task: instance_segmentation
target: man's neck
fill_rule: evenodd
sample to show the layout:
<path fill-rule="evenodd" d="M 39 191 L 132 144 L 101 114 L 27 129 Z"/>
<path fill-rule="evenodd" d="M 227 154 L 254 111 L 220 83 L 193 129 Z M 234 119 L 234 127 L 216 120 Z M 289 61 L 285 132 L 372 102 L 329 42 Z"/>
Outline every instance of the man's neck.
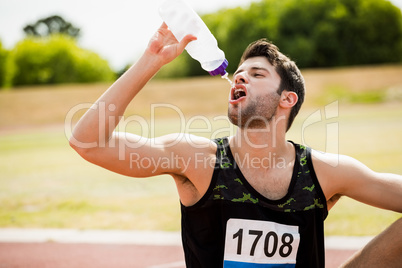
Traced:
<path fill-rule="evenodd" d="M 268 129 L 241 129 L 239 128 L 236 134 L 232 137 L 231 142 L 231 147 L 234 151 L 240 155 L 250 154 L 256 157 L 260 156 L 262 157 L 268 155 L 269 153 L 278 155 L 287 155 L 289 148 L 289 144 L 286 140 L 285 133 L 283 132 L 273 132 Z"/>
<path fill-rule="evenodd" d="M 291 170 L 293 166 L 295 158 L 295 152 L 294 145 L 286 140 L 284 131 L 279 133 L 271 133 L 267 131 L 259 130 L 247 130 L 239 129 L 237 133 L 229 141 L 231 150 L 236 162 L 238 163 L 243 172 L 249 176 L 257 176 L 262 178 L 267 174 L 274 174 L 271 172 L 281 172 L 286 169 Z"/>

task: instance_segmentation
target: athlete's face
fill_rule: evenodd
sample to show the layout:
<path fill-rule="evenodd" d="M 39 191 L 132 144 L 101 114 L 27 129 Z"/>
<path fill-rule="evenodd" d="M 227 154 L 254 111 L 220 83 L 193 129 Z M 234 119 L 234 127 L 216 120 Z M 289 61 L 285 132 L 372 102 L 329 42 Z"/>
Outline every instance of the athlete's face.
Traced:
<path fill-rule="evenodd" d="M 274 68 L 265 57 L 254 57 L 248 59 L 242 63 L 234 74 L 234 86 L 231 90 L 229 97 L 228 115 L 231 122 L 241 128 L 265 128 L 275 115 L 279 102 L 280 96 L 277 92 L 280 85 L 280 77 L 277 73 Z"/>

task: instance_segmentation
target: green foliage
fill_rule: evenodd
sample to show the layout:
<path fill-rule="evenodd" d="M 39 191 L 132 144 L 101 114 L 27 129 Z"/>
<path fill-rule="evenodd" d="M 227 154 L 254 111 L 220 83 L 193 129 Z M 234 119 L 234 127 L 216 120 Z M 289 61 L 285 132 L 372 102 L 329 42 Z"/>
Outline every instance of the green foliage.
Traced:
<path fill-rule="evenodd" d="M 194 62 L 198 64 L 199 65 L 199 69 L 201 69 L 200 65 L 196 61 L 191 58 L 188 53 L 185 52 L 178 57 L 173 61 L 167 65 L 166 65 L 160 70 L 156 76 L 156 78 L 176 78 L 185 76 L 196 75 L 199 73 L 195 72 L 191 72 L 191 67 L 193 67 L 194 68 Z"/>
<path fill-rule="evenodd" d="M 290 0 L 288 8 L 282 13 L 280 19 L 278 44 L 284 52 L 296 60 L 301 67 L 320 67 L 369 64 L 401 61 L 402 25 L 401 11 L 389 2 L 384 0 Z"/>
<path fill-rule="evenodd" d="M 23 30 L 29 36 L 35 36 L 42 37 L 49 36 L 53 34 L 62 34 L 70 36 L 76 38 L 79 36 L 80 29 L 74 26 L 69 22 L 60 16 L 56 15 L 41 19 L 36 22 L 36 23 L 25 26 Z"/>
<path fill-rule="evenodd" d="M 0 41 L 0 88 L 5 86 L 7 77 L 6 70 L 7 59 L 8 57 L 9 51 L 8 51 L 2 47 L 2 43 Z"/>
<path fill-rule="evenodd" d="M 70 37 L 62 35 L 53 35 L 45 38 L 33 37 L 29 37 L 18 43 L 11 53 L 11 59 L 15 67 L 15 71 L 13 75 L 12 84 L 16 86 L 22 85 L 45 84 L 68 83 L 77 83 L 101 81 L 110 81 L 114 79 L 114 74 L 106 61 L 102 59 L 95 53 L 78 47 L 75 40 Z"/>
<path fill-rule="evenodd" d="M 316 99 L 316 103 L 324 105 L 330 103 L 334 101 L 340 101 L 344 103 L 367 104 L 380 103 L 386 101 L 388 92 L 384 88 L 372 90 L 366 90 L 361 92 L 357 91 L 357 92 L 348 87 L 341 85 L 337 85 L 336 84 L 332 85 L 324 86 L 322 91 Z"/>
<path fill-rule="evenodd" d="M 277 35 L 278 13 L 283 7 L 283 3 L 273 0 L 266 0 L 252 3 L 249 8 L 238 7 L 233 9 L 224 9 L 212 14 L 203 15 L 202 18 L 218 41 L 219 47 L 224 51 L 229 63 L 227 71 L 231 73 L 237 69 L 237 64 L 244 50 L 250 42 L 265 37 L 271 40 L 275 40 Z M 190 68 L 190 75 L 205 75 L 206 72 L 200 68 L 198 63 L 198 68 Z M 188 58 L 193 62 L 195 60 Z"/>
<path fill-rule="evenodd" d="M 323 67 L 402 62 L 402 17 L 401 10 L 386 0 L 285 0 L 281 1 L 271 0 L 262 0 L 244 8 L 224 9 L 212 14 L 201 16 L 218 41 L 219 47 L 224 51 L 229 62 L 228 72 L 232 73 L 237 68 L 237 64 L 244 50 L 250 42 L 262 38 L 266 38 L 276 44 L 284 54 L 288 55 L 297 62 L 299 67 Z M 189 57 L 185 57 L 180 63 L 188 65 L 180 68 L 187 70 L 180 76 L 191 75 L 206 75 L 197 62 Z M 165 67 L 167 73 L 173 72 L 180 75 L 180 71 L 176 65 Z"/>

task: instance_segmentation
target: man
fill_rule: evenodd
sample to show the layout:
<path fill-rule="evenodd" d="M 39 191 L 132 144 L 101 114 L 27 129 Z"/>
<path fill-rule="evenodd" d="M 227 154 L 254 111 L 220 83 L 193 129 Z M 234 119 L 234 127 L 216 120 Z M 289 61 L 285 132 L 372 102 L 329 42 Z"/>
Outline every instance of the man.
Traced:
<path fill-rule="evenodd" d="M 135 177 L 147 177 L 162 174 L 170 174 L 175 181 L 180 198 L 182 210 L 182 237 L 187 267 L 259 267 L 256 265 L 284 265 L 279 267 L 324 267 L 323 223 L 328 211 L 342 195 L 382 208 L 402 212 L 402 176 L 376 173 L 350 157 L 319 153 L 303 146 L 287 141 L 285 135 L 304 100 L 304 80 L 296 65 L 285 56 L 273 45 L 263 40 L 256 41 L 247 48 L 234 75 L 234 84 L 229 97 L 228 115 L 232 123 L 238 125 L 238 132 L 233 136 L 212 141 L 206 138 L 174 134 L 149 139 L 131 134 L 113 132 L 128 104 L 161 67 L 180 55 L 188 43 L 197 39 L 190 34 L 178 42 L 174 37 L 164 23 L 151 40 L 143 56 L 101 96 L 91 109 L 83 116 L 75 128 L 69 144 L 84 158 L 97 165 L 118 173 Z M 380 257 L 370 252 L 379 248 L 386 252 L 380 261 L 389 261 L 389 267 L 400 263 L 401 239 L 395 238 L 391 247 L 387 242 L 402 225 L 401 219 L 371 245 L 347 265 L 367 267 Z M 158 164 L 158 159 L 171 159 L 171 165 L 144 167 L 129 164 L 132 153 Z M 100 119 L 96 110 L 101 104 L 107 107 L 105 116 Z M 79 146 L 85 144 L 96 144 L 103 140 L 103 146 Z M 213 164 L 200 164 L 200 158 L 205 163 Z M 174 161 L 178 157 L 184 161 Z"/>

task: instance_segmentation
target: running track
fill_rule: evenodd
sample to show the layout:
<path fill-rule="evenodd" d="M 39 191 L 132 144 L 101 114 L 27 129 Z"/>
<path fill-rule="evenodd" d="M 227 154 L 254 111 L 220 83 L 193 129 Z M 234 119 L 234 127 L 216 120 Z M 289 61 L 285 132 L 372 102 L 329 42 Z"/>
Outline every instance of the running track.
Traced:
<path fill-rule="evenodd" d="M 91 230 L 87 231 L 69 230 L 6 229 L 0 229 L 0 268 L 68 268 L 106 268 L 117 267 L 122 268 L 126 267 L 151 268 L 185 268 L 179 233 L 120 231 L 99 231 Z M 337 267 L 355 252 L 359 248 L 368 242 L 371 238 L 367 237 L 361 238 L 354 238 L 334 237 L 326 240 L 326 268 L 333 268 Z"/>

